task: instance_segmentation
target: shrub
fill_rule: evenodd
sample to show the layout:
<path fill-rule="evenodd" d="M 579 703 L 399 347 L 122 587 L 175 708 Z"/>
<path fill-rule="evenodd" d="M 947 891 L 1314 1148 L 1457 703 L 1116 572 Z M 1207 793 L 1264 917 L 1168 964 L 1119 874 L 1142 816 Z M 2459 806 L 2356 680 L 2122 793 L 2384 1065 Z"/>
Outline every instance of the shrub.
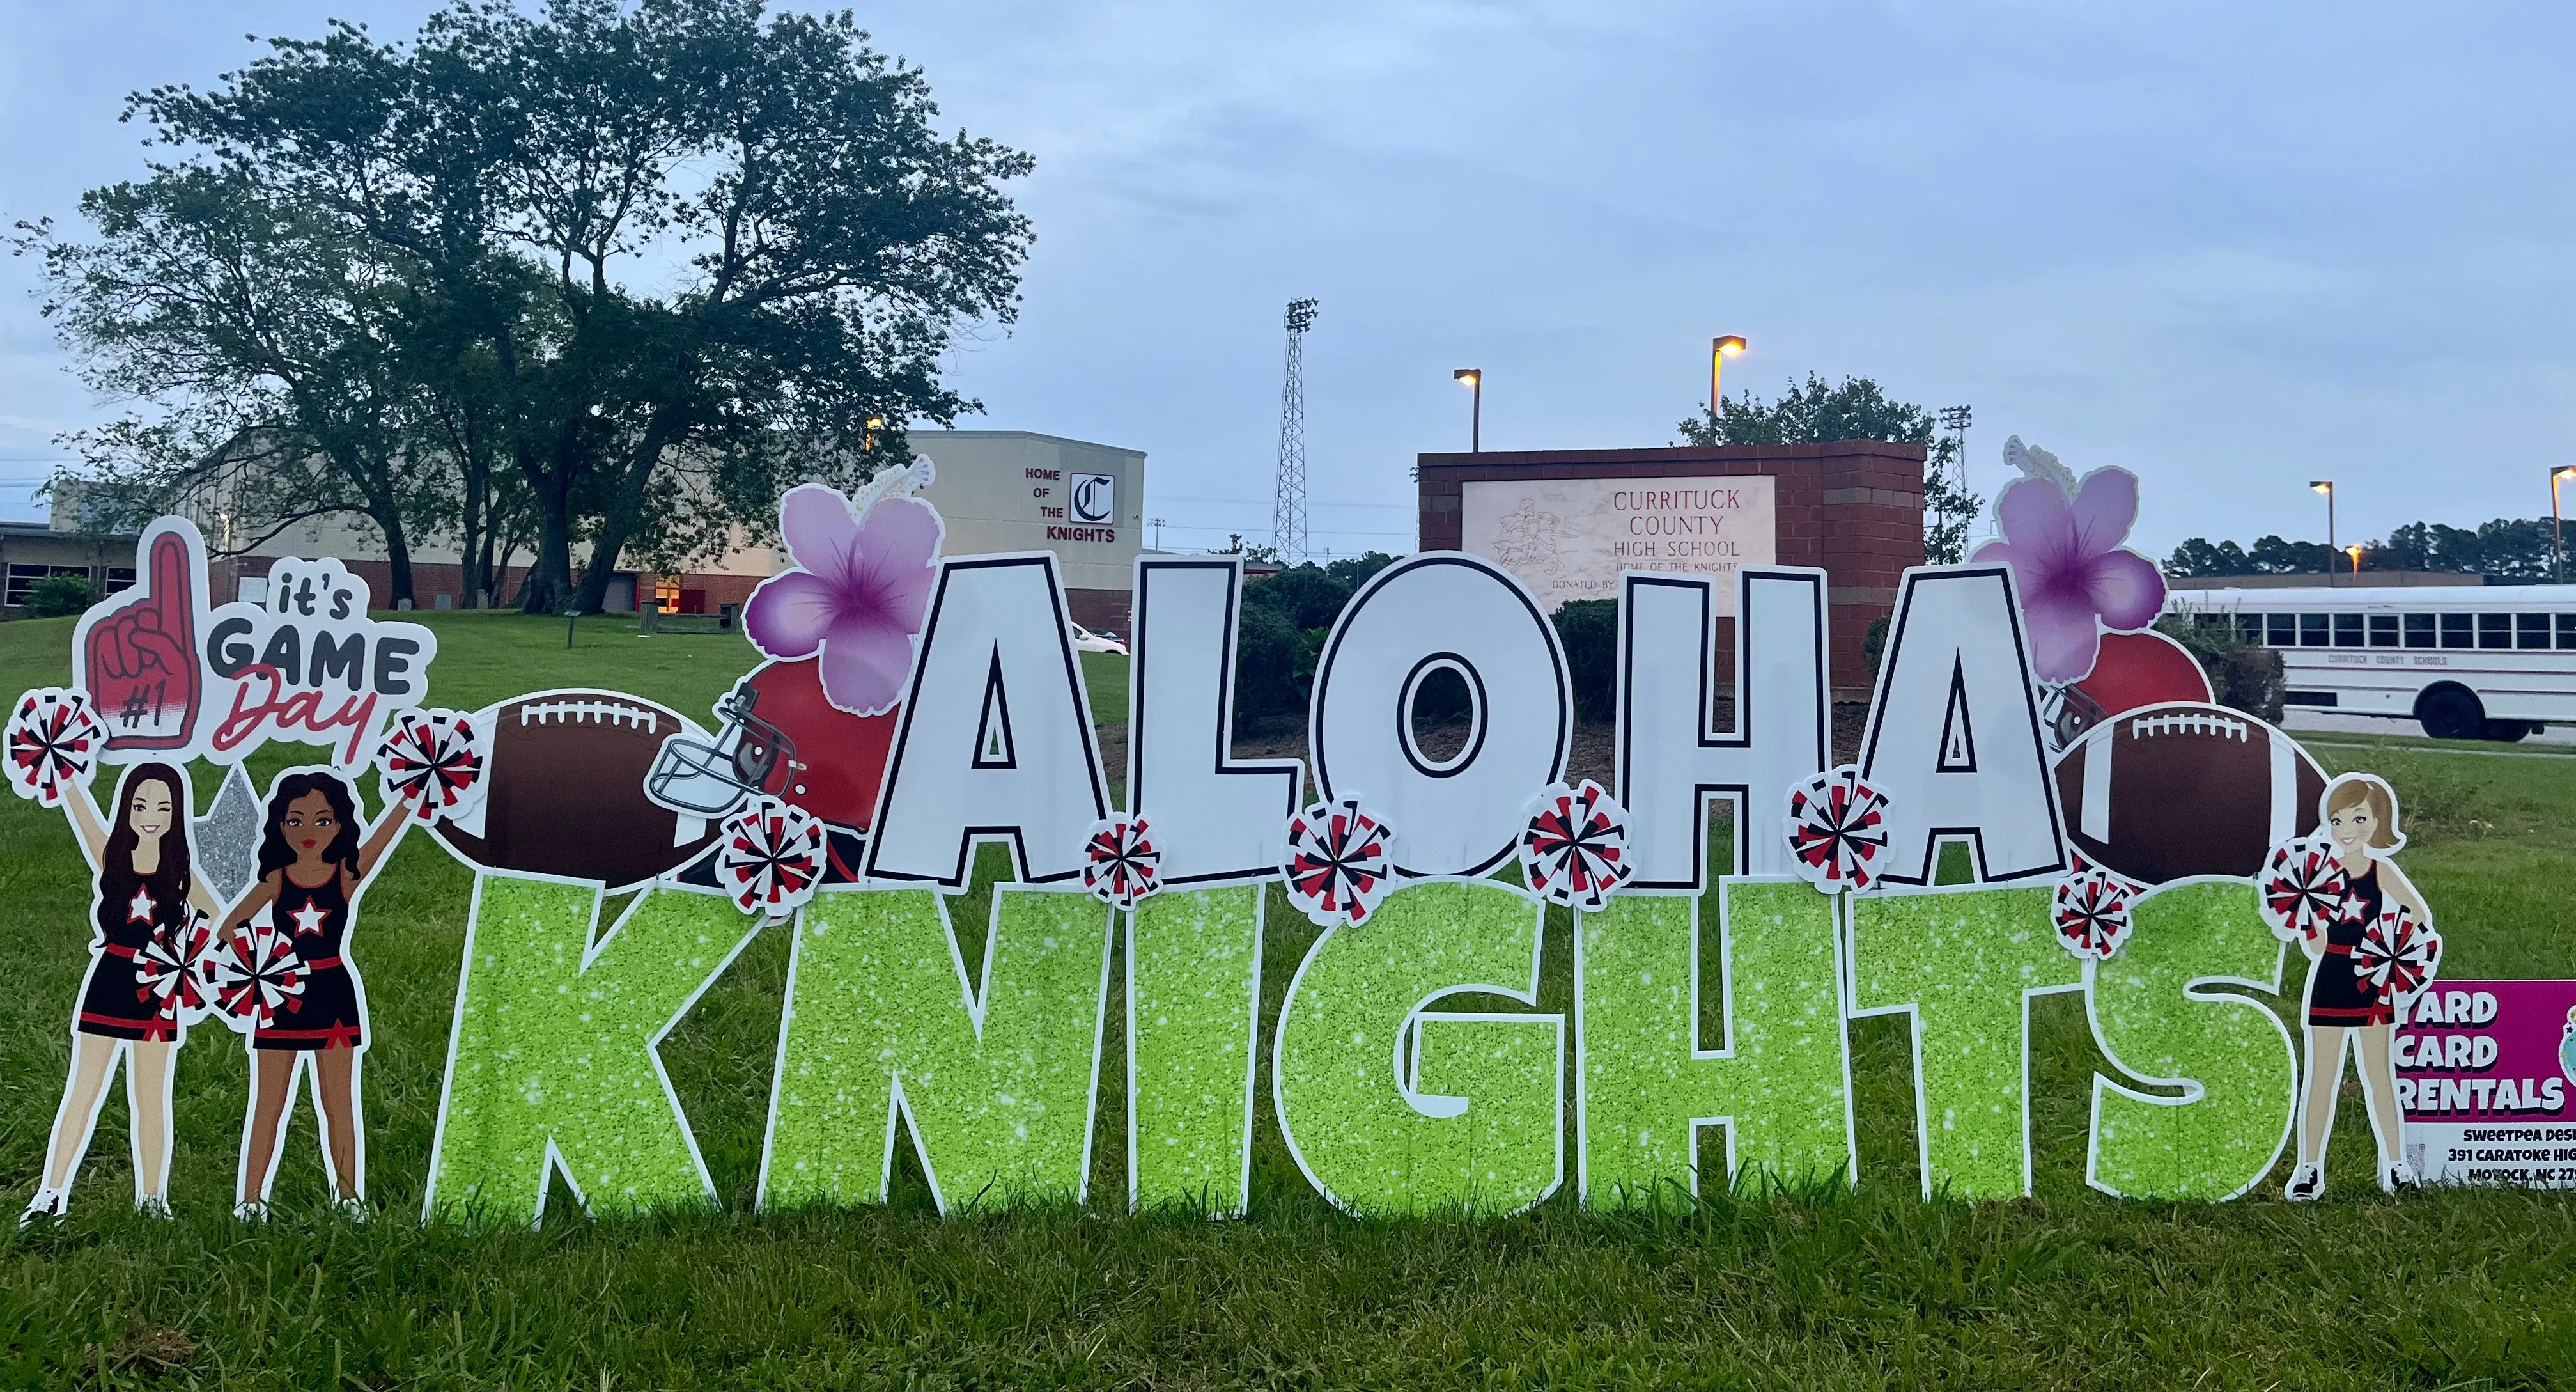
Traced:
<path fill-rule="evenodd" d="M 1354 586 L 1310 563 L 1246 583 L 1243 604 L 1248 608 L 1257 604 L 1277 609 L 1299 630 L 1329 628 L 1352 596 Z"/>
<path fill-rule="evenodd" d="M 1297 679 L 1304 642 L 1299 630 L 1274 606 L 1247 602 L 1241 607 L 1233 708 L 1238 719 L 1301 710 L 1305 703 L 1305 684 Z"/>
<path fill-rule="evenodd" d="M 52 575 L 33 581 L 29 588 L 27 610 L 35 617 L 60 617 L 84 612 L 102 597 L 99 586 L 88 577 L 76 575 Z"/>
<path fill-rule="evenodd" d="M 2158 619 L 2154 628 L 2177 641 L 2194 655 L 2208 679 L 2216 702 L 2278 726 L 2283 717 L 2286 682 L 2281 655 L 2275 649 L 2243 642 L 2229 615 L 2198 621 L 2185 614 L 2169 614 Z"/>
<path fill-rule="evenodd" d="M 1577 717 L 1586 722 L 1607 722 L 1615 718 L 1617 635 L 1617 602 L 1611 599 L 1568 601 L 1558 608 L 1553 621 L 1568 661 Z"/>

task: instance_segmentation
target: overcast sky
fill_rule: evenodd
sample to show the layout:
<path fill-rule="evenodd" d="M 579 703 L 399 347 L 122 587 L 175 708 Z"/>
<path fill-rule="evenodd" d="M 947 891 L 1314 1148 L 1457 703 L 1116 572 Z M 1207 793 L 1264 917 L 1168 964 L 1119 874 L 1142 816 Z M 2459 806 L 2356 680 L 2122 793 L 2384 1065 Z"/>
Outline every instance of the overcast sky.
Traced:
<path fill-rule="evenodd" d="M 2338 479 L 2345 540 L 2420 518 L 2459 524 L 2546 512 L 2546 465 L 2576 461 L 2576 196 L 2568 179 L 2576 10 L 2561 4 L 1942 3 L 1097 4 L 906 0 L 860 11 L 880 47 L 924 65 L 947 122 L 1033 152 L 1038 170 L 1018 191 L 1038 230 L 1020 323 L 962 342 L 950 370 L 987 413 L 962 424 L 1065 434 L 1148 451 L 1148 508 L 1175 549 L 1267 536 L 1286 299 L 1320 297 L 1306 380 L 1316 547 L 1408 549 L 1413 455 L 1466 446 L 1468 405 L 1451 369 L 1486 369 L 1485 440 L 1491 449 L 1661 445 L 1705 396 L 1709 336 L 1747 335 L 1726 387 L 1769 395 L 1808 372 L 1872 375 L 1904 401 L 1974 405 L 1971 486 L 1992 493 L 2007 433 L 2053 449 L 2074 469 L 2126 465 L 2146 480 L 2138 544 L 2160 555 L 2185 536 L 2323 535 L 2311 478 Z M 207 80 L 257 53 L 244 34 L 313 34 L 333 14 L 406 36 L 429 6 L 404 0 L 5 0 L 0 38 L 0 215 L 70 219 L 80 190 L 139 171 L 139 131 L 115 122 L 127 90 Z M 36 313 L 25 262 L 0 263 L 0 485 L 0 513 L 25 516 L 57 431 L 114 413 L 78 387 Z"/>

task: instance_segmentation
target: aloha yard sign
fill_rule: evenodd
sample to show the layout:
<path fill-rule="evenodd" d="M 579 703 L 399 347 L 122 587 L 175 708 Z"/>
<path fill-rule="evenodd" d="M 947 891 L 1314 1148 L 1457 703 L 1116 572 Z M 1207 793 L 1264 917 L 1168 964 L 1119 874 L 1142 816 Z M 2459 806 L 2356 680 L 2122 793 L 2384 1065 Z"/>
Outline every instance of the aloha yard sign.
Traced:
<path fill-rule="evenodd" d="M 146 585 L 82 623 L 73 688 L 27 692 L 12 710 L 8 770 L 19 795 L 65 809 L 96 872 L 92 966 L 71 1016 L 76 1048 L 32 1212 L 61 1212 L 113 1070 L 133 1072 L 138 1203 L 164 1203 L 172 1051 L 220 1023 L 254 1055 L 236 1202 L 258 1215 L 305 1076 L 337 1193 L 364 1198 L 366 998 L 354 932 L 365 887 L 405 829 L 419 826 L 477 869 L 428 1188 L 428 1214 L 537 1221 L 554 1171 L 599 1213 L 717 1202 L 656 1046 L 758 932 L 793 935 L 759 1191 L 762 1206 L 883 1202 L 902 1122 L 943 1209 L 1084 1199 L 1103 1068 L 1126 1070 L 1130 1204 L 1244 1213 L 1259 1090 L 1308 1181 L 1352 1212 L 1521 1211 L 1571 1183 L 1588 1207 L 1632 1205 L 1742 1177 L 1845 1178 L 1855 1171 L 1848 1021 L 1884 1013 L 1912 1021 L 1922 1189 L 1978 1199 L 2030 1193 L 2029 998 L 2081 991 L 2112 1075 L 2095 1079 L 2088 1181 L 2114 1195 L 2228 1200 L 2298 1148 L 2290 1196 L 2314 1197 L 2344 1054 L 2356 1057 L 2388 1186 L 2443 1179 L 2565 1182 L 2576 1044 L 2551 1038 L 2569 982 L 2440 983 L 2433 914 L 2392 859 L 2404 840 L 2395 795 L 2368 774 L 2327 779 L 2290 736 L 2212 701 L 2193 663 L 2151 632 L 2163 583 L 2125 538 L 2136 482 L 2123 472 L 2015 483 L 2000 504 L 2007 536 L 1970 563 L 1904 577 L 1857 760 L 1832 760 L 1825 574 L 1746 562 L 1726 577 L 1636 570 L 1620 576 L 1615 786 L 1567 778 L 1571 687 L 1545 603 L 1511 572 L 1464 553 L 1420 553 L 1382 571 L 1349 602 L 1317 661 L 1306 762 L 1229 755 L 1240 562 L 1151 556 L 1136 562 L 1126 805 L 1112 800 L 1050 555 L 941 556 L 925 465 L 852 498 L 808 485 L 781 504 L 793 567 L 762 585 L 745 617 L 763 662 L 718 705 L 716 728 L 623 692 L 540 691 L 473 713 L 429 705 L 427 631 L 371 619 L 334 562 L 289 562 L 264 604 L 206 607 L 202 541 L 176 518 L 144 538 Z M 317 745 L 317 760 L 197 818 L 185 760 L 236 761 L 266 739 Z M 1267 1039 L 1258 1026 L 1267 906 L 1283 901 L 1318 925 Z M 1426 750 L 1409 715 L 1424 681 L 1446 671 L 1473 693 L 1464 744 Z M 1016 871 L 980 925 L 951 917 L 978 842 L 1006 843 Z M 1549 907 L 1573 914 L 1572 1017 L 1536 1009 Z M 1732 728 L 1711 727 L 1714 617 L 1737 615 Z M 2298 1041 L 2250 991 L 2280 991 L 2292 949 L 2313 961 Z M 1104 1052 L 1112 969 L 1123 962 L 1124 1058 Z M 1942 846 L 1967 847 L 1971 882 L 1935 884 Z M 600 922 L 608 894 L 641 888 L 614 923 Z M 958 941 L 985 935 L 971 980 Z"/>

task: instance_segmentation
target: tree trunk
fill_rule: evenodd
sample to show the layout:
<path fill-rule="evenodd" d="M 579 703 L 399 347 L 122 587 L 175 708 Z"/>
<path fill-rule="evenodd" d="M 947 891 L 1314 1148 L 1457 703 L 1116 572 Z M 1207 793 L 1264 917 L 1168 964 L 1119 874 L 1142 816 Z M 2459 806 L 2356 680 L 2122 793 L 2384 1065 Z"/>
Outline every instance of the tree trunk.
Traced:
<path fill-rule="evenodd" d="M 474 461 L 470 452 L 462 461 L 464 473 L 461 516 L 460 579 L 460 606 L 467 609 L 478 608 L 485 589 L 484 540 L 488 529 L 487 508 L 489 461 Z"/>
<path fill-rule="evenodd" d="M 603 512 L 591 556 L 576 597 L 583 613 L 601 612 L 609 582 L 615 574 L 624 543 L 632 534 L 642 503 L 643 490 L 675 434 L 657 416 L 630 457 L 618 489 Z"/>
<path fill-rule="evenodd" d="M 552 614 L 566 611 L 565 606 L 574 602 L 571 557 L 571 481 L 578 471 L 578 460 L 566 456 L 576 453 L 580 445 L 568 442 L 557 445 L 557 456 L 548 468 L 522 451 L 519 465 L 529 484 L 537 524 L 536 555 L 520 589 L 519 606 L 527 614 Z"/>
<path fill-rule="evenodd" d="M 548 505 L 540 501 L 536 555 L 521 588 L 519 606 L 526 614 L 553 614 L 565 611 L 565 605 L 574 601 L 571 584 L 570 521 L 566 507 Z"/>
<path fill-rule="evenodd" d="M 405 533 L 398 522 L 384 527 L 392 593 L 389 597 L 391 607 L 399 609 L 409 600 L 416 606 L 411 558 Z"/>
<path fill-rule="evenodd" d="M 615 576 L 623 544 L 632 529 L 631 509 L 617 509 L 601 519 L 588 564 L 584 568 L 574 600 L 583 614 L 602 613 L 609 581 Z"/>

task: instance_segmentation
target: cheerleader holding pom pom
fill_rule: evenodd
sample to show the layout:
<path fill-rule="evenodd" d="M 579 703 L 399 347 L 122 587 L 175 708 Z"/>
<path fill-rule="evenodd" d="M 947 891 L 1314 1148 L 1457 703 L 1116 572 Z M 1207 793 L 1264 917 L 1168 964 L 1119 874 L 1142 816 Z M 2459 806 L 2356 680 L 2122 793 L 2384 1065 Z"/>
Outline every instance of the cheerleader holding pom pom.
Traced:
<path fill-rule="evenodd" d="M 353 788 L 336 771 L 308 769 L 280 775 L 268 799 L 255 882 L 222 923 L 226 940 L 285 938 L 295 958 L 272 984 L 246 981 L 232 1002 L 245 1016 L 254 1066 L 237 1189 L 237 1214 L 253 1219 L 265 1218 L 297 1076 L 309 1067 L 323 1130 L 323 1157 L 336 1208 L 363 1218 L 364 1154 L 359 1065 L 366 1043 L 365 990 L 347 948 L 359 896 L 411 823 L 453 815 L 479 794 L 483 761 L 461 716 L 432 712 L 407 716 L 377 755 L 390 797 L 371 828 L 362 826 Z M 284 959 L 272 949 L 245 954 L 246 960 Z"/>
<path fill-rule="evenodd" d="M 2404 843 L 2394 791 L 2374 774 L 2348 774 L 2334 780 L 2323 793 L 2323 835 L 2340 875 L 2340 911 L 2319 914 L 2323 930 L 2297 936 L 2311 963 L 2305 1002 L 2306 1070 L 2299 1111 L 2298 1163 L 2283 1192 L 2289 1201 L 2317 1200 L 2324 1192 L 2323 1161 L 2348 1045 L 2353 1049 L 2379 1152 L 2379 1183 L 2389 1193 L 2417 1186 L 2419 1179 L 2403 1152 L 2403 1134 L 2392 1063 L 2393 1028 L 2405 1004 L 2431 981 L 2441 949 L 2428 906 L 2392 858 Z"/>
<path fill-rule="evenodd" d="M 21 780 L 21 794 L 65 809 L 94 873 L 91 957 L 72 1022 L 73 1048 L 69 1075 L 52 1129 L 40 1188 L 20 1221 L 62 1216 L 118 1061 L 125 1060 L 137 1210 L 167 1218 L 167 1187 L 172 1145 L 171 1093 L 175 1056 L 193 1012 L 185 1007 L 196 997 L 182 982 L 146 979 L 157 945 L 164 955 L 186 940 L 192 918 L 200 923 L 219 909 L 205 883 L 192 873 L 189 837 L 190 793 L 185 775 L 169 764 L 148 761 L 125 769 L 114 796 L 114 827 L 107 826 L 86 784 L 71 776 L 51 781 L 41 794 Z"/>
<path fill-rule="evenodd" d="M 323 1156 L 336 1207 L 356 1215 L 364 1202 L 363 1148 L 359 1115 L 359 1059 L 366 1043 L 364 987 L 347 950 L 356 900 L 413 818 L 410 805 L 386 807 L 371 828 L 362 827 L 353 792 L 343 778 L 328 770 L 300 770 L 279 776 L 267 802 L 256 880 L 226 915 L 220 932 L 227 940 L 272 934 L 288 939 L 297 960 L 298 990 L 275 1008 L 257 1010 L 250 1020 L 251 1095 L 237 1188 L 237 1212 L 248 1219 L 264 1218 L 283 1139 L 282 1126 L 299 1073 L 310 1066 L 323 1132 Z M 270 923 L 253 926 L 264 910 Z"/>

